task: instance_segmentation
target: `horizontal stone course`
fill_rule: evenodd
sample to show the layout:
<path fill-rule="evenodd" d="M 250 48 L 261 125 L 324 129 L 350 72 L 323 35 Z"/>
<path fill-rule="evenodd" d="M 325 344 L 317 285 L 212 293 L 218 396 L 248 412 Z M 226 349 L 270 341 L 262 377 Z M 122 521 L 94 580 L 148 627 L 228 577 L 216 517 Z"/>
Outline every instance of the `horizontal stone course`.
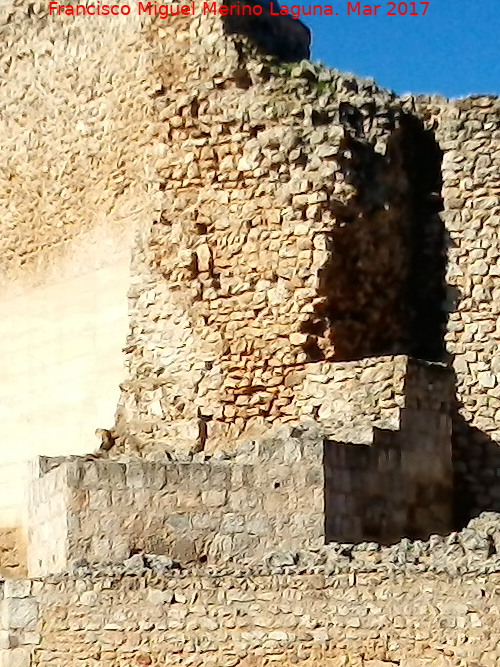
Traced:
<path fill-rule="evenodd" d="M 72 572 L 0 589 L 9 596 L 1 602 L 5 623 L 5 600 L 29 601 L 37 605 L 43 629 L 41 636 L 22 628 L 7 627 L 16 643 L 31 659 L 31 665 L 80 665 L 81 660 L 124 666 L 132 660 L 147 661 L 143 664 L 213 665 L 263 664 L 272 659 L 282 664 L 356 665 L 373 667 L 378 662 L 399 665 L 455 665 L 494 664 L 499 657 L 494 629 L 499 608 L 500 562 L 488 547 L 489 539 L 496 539 L 500 517 L 493 514 L 481 516 L 459 534 L 419 543 L 408 542 L 383 549 L 376 545 L 337 545 L 312 552 L 270 554 L 263 564 L 183 567 L 162 556 L 135 556 L 127 562 L 96 566 L 78 564 Z M 71 644 L 71 654 L 61 652 L 60 645 Z M 3 648 L 4 656 L 18 649 Z"/>
<path fill-rule="evenodd" d="M 317 453 L 303 451 L 295 461 L 271 467 L 222 459 L 187 463 L 150 461 L 129 459 L 126 463 L 105 460 L 59 459 L 59 466 L 33 480 L 29 552 L 30 572 L 32 576 L 62 571 L 73 561 L 84 558 L 94 562 L 125 558 L 135 551 L 158 553 L 189 561 L 204 558 L 216 561 L 253 554 L 257 559 L 273 546 L 305 543 L 319 547 L 324 540 L 323 505 L 322 440 L 315 442 Z M 54 559 L 53 536 L 59 535 L 59 559 Z M 51 465 L 42 460 L 40 467 L 49 469 Z"/>
<path fill-rule="evenodd" d="M 371 426 L 371 444 L 352 444 L 350 435 L 359 433 L 357 426 L 340 425 L 335 439 L 319 424 L 312 422 L 277 428 L 265 438 L 246 442 L 231 453 L 218 452 L 209 458 L 203 451 L 177 462 L 164 455 L 163 461 L 126 456 L 112 460 L 96 457 L 40 458 L 34 469 L 31 495 L 28 557 L 31 577 L 64 571 L 71 563 L 83 557 L 91 563 L 123 559 L 136 552 L 156 553 L 186 562 L 199 560 L 222 564 L 233 559 L 260 558 L 271 549 L 318 548 L 332 540 L 359 542 L 370 538 L 389 543 L 403 536 L 422 537 L 451 528 L 449 493 L 451 482 L 450 421 L 445 407 L 434 403 L 435 393 L 444 399 L 449 391 L 449 379 L 445 368 L 436 368 L 396 358 L 396 367 L 408 366 L 405 404 L 401 409 L 398 431 Z M 415 458 L 434 457 L 434 466 L 419 465 Z"/>

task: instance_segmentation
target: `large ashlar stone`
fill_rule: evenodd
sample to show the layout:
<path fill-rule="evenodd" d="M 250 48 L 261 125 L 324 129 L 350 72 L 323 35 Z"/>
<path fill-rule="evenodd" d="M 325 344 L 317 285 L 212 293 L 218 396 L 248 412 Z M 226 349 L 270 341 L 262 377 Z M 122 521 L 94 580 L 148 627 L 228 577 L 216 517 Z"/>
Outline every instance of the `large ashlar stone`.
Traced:
<path fill-rule="evenodd" d="M 4 582 L 4 589 L 3 587 L 4 598 L 26 598 L 30 596 L 32 588 L 32 582 L 28 580 L 21 580 L 9 579 Z"/>
<path fill-rule="evenodd" d="M 20 647 L 7 650 L 0 650 L 0 667 L 30 667 L 32 663 L 31 660 L 31 652 L 25 648 Z"/>
<path fill-rule="evenodd" d="M 38 603 L 32 598 L 5 598 L 2 603 L 2 620 L 3 626 L 9 628 L 17 630 L 33 630 L 36 626 L 38 619 Z"/>

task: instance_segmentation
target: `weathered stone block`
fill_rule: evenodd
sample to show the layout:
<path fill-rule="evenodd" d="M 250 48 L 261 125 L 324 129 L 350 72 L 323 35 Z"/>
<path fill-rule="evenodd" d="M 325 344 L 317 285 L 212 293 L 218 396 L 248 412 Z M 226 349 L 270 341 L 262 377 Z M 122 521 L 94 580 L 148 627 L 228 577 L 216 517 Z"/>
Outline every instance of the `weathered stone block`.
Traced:
<path fill-rule="evenodd" d="M 0 650 L 8 649 L 13 648 L 17 646 L 17 638 L 13 634 L 6 630 L 0 630 Z"/>
<path fill-rule="evenodd" d="M 28 649 L 22 648 L 15 648 L 8 650 L 0 650 L 0 667 L 31 667 L 31 653 Z"/>
<path fill-rule="evenodd" d="M 31 596 L 32 582 L 28 580 L 21 580 L 7 579 L 4 583 L 3 588 L 4 598 L 25 598 Z"/>
<path fill-rule="evenodd" d="M 202 492 L 201 496 L 202 502 L 205 505 L 209 508 L 221 507 L 225 505 L 227 498 L 227 493 L 225 490 L 221 490 L 221 491 L 213 489 L 213 490 Z"/>
<path fill-rule="evenodd" d="M 34 629 L 38 620 L 38 603 L 33 598 L 6 598 L 2 604 L 2 622 L 4 627 L 13 629 L 32 630 Z"/>
<path fill-rule="evenodd" d="M 133 488 L 138 488 L 140 489 L 145 487 L 145 468 L 146 464 L 141 461 L 135 461 L 127 463 L 126 468 L 126 472 L 127 486 Z"/>

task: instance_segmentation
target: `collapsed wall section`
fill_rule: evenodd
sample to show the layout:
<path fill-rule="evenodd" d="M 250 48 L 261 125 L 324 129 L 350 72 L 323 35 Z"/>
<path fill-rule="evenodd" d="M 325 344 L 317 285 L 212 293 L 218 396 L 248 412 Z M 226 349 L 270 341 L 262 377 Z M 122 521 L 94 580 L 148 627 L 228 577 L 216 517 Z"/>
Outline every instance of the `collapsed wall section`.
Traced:
<path fill-rule="evenodd" d="M 149 460 L 127 456 L 122 460 L 72 458 L 40 458 L 30 488 L 28 564 L 30 576 L 41 576 L 70 569 L 80 559 L 92 564 L 123 560 L 135 553 L 161 554 L 180 562 L 239 563 L 257 561 L 274 549 L 319 548 L 330 541 L 394 543 L 403 537 L 422 539 L 434 533 L 444 533 L 451 528 L 451 425 L 449 408 L 453 387 L 446 367 L 398 358 L 385 361 L 400 366 L 404 402 L 394 415 L 396 424 L 383 419 L 383 414 L 355 415 L 331 423 L 328 433 L 314 420 L 270 430 L 265 438 L 243 442 L 232 455 L 218 455 L 208 458 L 202 452 L 188 461 Z M 390 394 L 394 387 L 393 376 L 384 376 L 384 364 L 365 367 L 364 383 L 355 377 L 350 381 L 355 407 L 359 406 L 359 392 L 379 392 L 382 405 L 385 385 Z M 327 404 L 334 401 L 334 396 L 324 397 Z"/>
<path fill-rule="evenodd" d="M 355 426 L 371 431 L 373 421 L 399 419 L 403 393 L 394 374 L 389 406 L 376 391 L 377 401 L 360 391 L 354 401 L 351 389 L 366 371 L 362 357 L 408 351 L 435 359 L 440 357 L 442 255 L 441 219 L 458 242 L 450 254 L 449 282 L 463 291 L 458 311 L 450 317 L 447 337 L 459 380 L 459 408 L 455 423 L 457 489 L 473 512 L 498 502 L 495 346 L 495 267 L 495 227 L 497 217 L 495 132 L 499 102 L 488 98 L 452 103 L 415 103 L 425 127 L 397 99 L 372 84 L 305 63 L 285 68 L 255 54 L 244 39 L 227 40 L 219 20 L 180 22 L 172 46 L 174 67 L 160 65 L 159 49 L 144 57 L 163 80 L 155 89 L 155 102 L 144 104 L 154 121 L 146 128 L 155 170 L 146 176 L 159 215 L 152 225 L 145 215 L 130 292 L 131 328 L 127 346 L 128 380 L 124 385 L 118 418 L 126 434 L 118 449 L 153 458 L 169 449 L 188 454 L 234 446 L 239 440 L 260 435 L 269 428 L 312 416 L 328 429 L 366 413 Z M 79 128 L 86 141 L 102 138 L 100 121 L 92 125 L 96 105 L 89 103 L 89 126 Z M 174 35 L 172 22 L 148 31 L 148 47 Z M 53 230 L 43 222 L 23 254 L 32 259 L 39 239 Z M 19 268 L 26 260 L 14 254 L 11 236 L 5 257 Z M 441 156 L 445 155 L 442 205 L 439 196 Z M 126 173 L 131 192 L 138 186 L 137 173 Z M 12 201 L 24 205 L 21 189 L 14 188 Z M 339 366 L 337 361 L 353 359 L 358 367 Z M 41 217 L 47 219 L 44 200 L 37 200 Z M 132 114 L 139 135 L 143 118 Z M 200 64 L 208 52 L 212 56 L 208 66 Z M 429 282 L 420 264 L 432 270 Z M 415 148 L 419 138 L 425 139 L 422 151 Z M 121 124 L 117 136 L 123 139 L 126 128 Z M 142 87 L 139 107 L 148 96 Z M 27 73 L 20 57 L 19 74 Z M 10 227 L 16 218 L 9 210 Z"/>
<path fill-rule="evenodd" d="M 209 23 L 192 21 L 190 43 L 191 70 L 178 80 L 168 73 L 157 103 L 164 124 L 158 130 L 156 181 L 161 192 L 161 212 L 153 225 L 142 230 L 134 262 L 130 304 L 131 327 L 126 347 L 128 372 L 118 411 L 118 430 L 124 433 L 119 449 L 150 457 L 168 448 L 187 453 L 233 447 L 244 438 L 261 436 L 270 426 L 296 421 L 314 411 L 315 394 L 307 394 L 308 383 L 318 372 L 335 384 L 335 362 L 408 351 L 410 343 L 412 308 L 404 305 L 410 279 L 412 214 L 403 150 L 402 110 L 392 96 L 370 84 L 305 62 L 283 68 L 254 54 L 244 39 L 228 40 L 222 34 L 216 42 L 218 60 L 202 72 L 194 64 Z"/>
<path fill-rule="evenodd" d="M 129 378 L 123 389 L 118 421 L 125 426 L 127 450 L 148 456 L 169 447 L 188 452 L 231 446 L 241 438 L 258 436 L 269 427 L 299 419 L 304 413 L 294 402 L 300 391 L 295 374 L 312 371 L 313 365 L 400 351 L 435 361 L 444 358 L 443 332 L 458 378 L 458 402 L 454 428 L 454 455 L 458 520 L 498 505 L 498 451 L 495 395 L 497 384 L 493 353 L 496 343 L 494 295 L 496 275 L 495 226 L 499 211 L 495 186 L 498 100 L 486 97 L 454 102 L 439 98 L 397 99 L 371 84 L 305 63 L 285 68 L 253 55 L 245 39 L 226 40 L 215 18 L 213 22 L 194 21 L 183 35 L 190 61 L 180 78 L 162 73 L 166 85 L 157 101 L 166 121 L 157 151 L 165 158 L 155 174 L 163 198 L 158 221 L 143 233 L 131 298 L 133 324 L 128 349 Z M 199 63 L 204 48 L 214 56 L 205 70 Z"/>

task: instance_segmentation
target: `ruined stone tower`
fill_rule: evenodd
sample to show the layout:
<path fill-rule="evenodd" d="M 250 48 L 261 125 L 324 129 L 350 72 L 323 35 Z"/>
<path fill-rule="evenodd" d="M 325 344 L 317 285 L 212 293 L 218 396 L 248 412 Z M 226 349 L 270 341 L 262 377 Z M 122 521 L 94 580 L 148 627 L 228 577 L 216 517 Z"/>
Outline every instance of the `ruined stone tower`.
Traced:
<path fill-rule="evenodd" d="M 121 388 L 112 458 L 139 457 L 154 461 L 204 459 L 217 452 L 236 453 L 241 445 L 272 435 L 277 427 L 318 426 L 325 439 L 324 466 L 335 477 L 335 466 L 364 473 L 324 495 L 337 517 L 325 534 L 332 538 L 429 534 L 451 525 L 451 459 L 465 514 L 495 506 L 496 490 L 485 488 L 484 470 L 494 467 L 498 450 L 486 441 L 495 426 L 496 377 L 489 343 L 480 351 L 466 349 L 458 317 L 483 317 L 495 282 L 484 256 L 497 205 L 490 183 L 496 166 L 483 152 L 470 163 L 460 153 L 461 140 L 493 144 L 497 101 L 484 98 L 457 104 L 434 98 L 399 99 L 375 85 L 302 60 L 309 47 L 309 32 L 291 19 L 266 16 L 256 25 L 202 14 L 153 20 L 139 16 L 117 22 L 112 32 L 135 44 L 141 66 L 141 127 L 144 178 L 135 226 L 129 299 L 129 334 L 125 349 L 127 374 Z M 457 223 L 460 203 L 465 217 L 479 215 L 478 246 L 470 255 L 464 246 L 472 240 Z M 483 397 L 475 403 L 484 435 L 465 425 L 476 377 Z M 379 518 L 344 534 L 352 515 L 361 516 L 372 503 Z M 55 44 L 68 25 L 60 15 L 44 28 Z M 7 33 L 28 24 L 19 7 L 10 16 Z M 472 293 L 455 312 L 454 282 Z M 387 518 L 390 505 L 405 508 L 390 530 Z M 103 16 L 91 24 L 97 36 L 107 30 Z M 456 249 L 448 249 L 447 233 L 459 232 Z M 91 118 L 78 130 L 92 142 Z M 138 187 L 138 169 L 126 172 L 126 179 Z M 458 378 L 458 403 L 453 396 L 454 371 Z M 40 7 L 35 20 L 47 20 Z"/>
<path fill-rule="evenodd" d="M 257 57 L 245 38 L 225 39 L 222 22 L 205 18 L 190 23 L 190 67 L 178 80 L 166 77 L 156 103 L 163 123 L 158 138 L 155 184 L 159 211 L 157 220 L 143 228 L 134 261 L 130 333 L 126 350 L 130 379 L 124 383 L 120 416 L 141 453 L 152 447 L 211 451 L 224 445 L 234 446 L 240 438 L 264 433 L 271 425 L 319 417 L 320 422 L 340 423 L 365 410 L 365 418 L 384 412 L 395 422 L 398 404 L 375 400 L 353 408 L 352 391 L 340 389 L 342 372 L 337 363 L 404 353 L 432 361 L 443 360 L 443 286 L 442 228 L 434 201 L 440 184 L 438 167 L 420 191 L 413 181 L 417 158 L 408 146 L 426 139 L 424 127 L 414 127 L 403 104 L 369 82 L 359 82 L 307 63 L 287 65 Z M 205 46 L 203 31 L 210 27 L 211 41 L 210 66 L 201 68 Z M 423 303 L 433 310 L 422 327 Z M 418 265 L 425 252 L 430 256 L 427 266 Z M 425 285 L 416 285 L 429 266 Z M 417 231 L 424 228 L 426 249 Z M 365 373 L 362 383 L 370 384 L 370 374 Z"/>
<path fill-rule="evenodd" d="M 450 371 L 433 363 L 444 361 L 444 261 L 439 150 L 431 134 L 409 107 L 372 83 L 347 77 L 308 62 L 286 63 L 267 57 L 243 34 L 226 36 L 224 21 L 203 15 L 195 18 L 172 17 L 160 26 L 160 38 L 185 55 L 173 58 L 176 68 L 162 66 L 156 99 L 151 187 L 158 211 L 155 219 L 141 225 L 133 257 L 129 334 L 126 349 L 127 378 L 123 384 L 117 419 L 118 444 L 110 456 L 134 455 L 157 461 L 169 456 L 186 462 L 194 454 L 208 456 L 220 450 L 233 453 L 240 443 L 264 437 L 281 425 L 318 424 L 331 443 L 324 451 L 326 467 L 344 471 L 349 480 L 327 496 L 327 538 L 359 539 L 370 536 L 389 540 L 400 534 L 419 536 L 451 526 L 451 412 L 453 381 Z M 360 517 L 370 505 L 376 517 L 366 521 Z M 282 41 L 295 22 L 281 23 Z M 175 25 L 179 36 L 172 46 L 170 27 Z M 425 179 L 418 172 L 427 161 Z"/>
<path fill-rule="evenodd" d="M 12 549 L 0 535 L 0 564 L 10 576 L 24 564 L 12 562 L 27 541 L 27 580 L 0 582 L 0 664 L 9 667 L 100 665 L 202 665 L 335 664 L 427 664 L 444 656 L 494 665 L 499 653 L 492 628 L 497 617 L 498 517 L 484 517 L 458 535 L 448 532 L 482 510 L 500 510 L 497 350 L 498 342 L 498 100 L 486 96 L 458 101 L 424 97 L 399 98 L 374 83 L 308 62 L 308 29 L 286 17 L 231 21 L 214 15 L 105 18 L 50 16 L 45 4 L 9 4 L 0 25 L 8 53 L 3 60 L 1 131 L 7 136 L 2 166 L 3 281 L 23 286 L 23 314 L 46 298 L 49 316 L 65 318 L 40 288 L 55 275 L 64 278 L 68 303 L 88 290 L 111 310 L 121 281 L 111 282 L 115 260 L 131 251 L 125 364 L 111 446 L 95 456 L 77 456 L 63 428 L 54 447 L 30 464 L 28 496 L 18 528 L 22 538 Z M 61 419 L 81 404 L 81 364 L 70 373 L 76 399 L 63 384 L 56 403 Z M 61 365 L 84 340 L 66 332 L 58 338 Z M 90 316 L 86 338 L 106 339 L 105 318 Z M 101 350 L 93 386 L 101 401 L 101 381 L 107 361 Z M 95 279 L 104 266 L 108 283 Z"/>

